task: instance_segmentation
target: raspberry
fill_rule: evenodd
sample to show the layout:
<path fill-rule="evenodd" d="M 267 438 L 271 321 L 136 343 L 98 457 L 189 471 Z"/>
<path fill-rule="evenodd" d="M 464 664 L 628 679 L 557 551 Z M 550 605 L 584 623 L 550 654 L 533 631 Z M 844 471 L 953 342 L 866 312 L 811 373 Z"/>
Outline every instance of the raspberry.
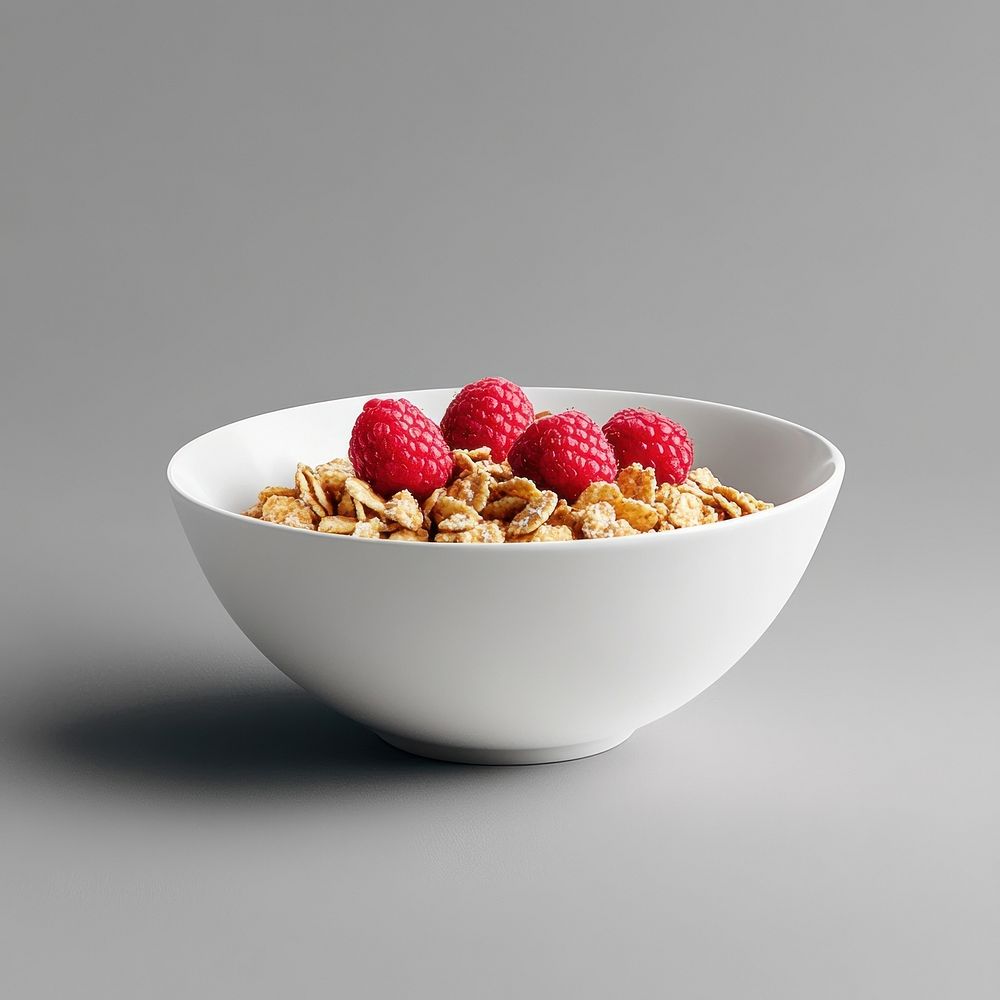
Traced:
<path fill-rule="evenodd" d="M 349 448 L 349 456 L 357 476 L 368 482 L 381 494 L 387 497 L 405 488 L 421 501 L 437 488 L 445 486 L 453 468 L 453 458 L 438 426 L 417 407 L 406 399 L 393 400 L 373 398 L 366 402 L 353 427 Z"/>
<path fill-rule="evenodd" d="M 625 467 L 634 463 L 654 468 L 658 483 L 680 484 L 687 476 L 693 463 L 694 445 L 684 427 L 660 413 L 643 408 L 626 408 L 614 414 L 602 428 L 611 445 L 620 466 Z"/>
<path fill-rule="evenodd" d="M 614 481 L 617 475 L 617 467 L 614 454 L 599 426 L 589 416 L 579 411 L 571 410 L 542 418 L 530 425 L 511 450 L 509 460 L 516 474 L 533 480 L 541 487 L 552 490 L 569 502 L 574 501 L 587 486 L 596 481 Z"/>
<path fill-rule="evenodd" d="M 484 446 L 490 447 L 494 462 L 504 461 L 514 443 L 533 420 L 534 408 L 521 388 L 508 380 L 497 377 L 487 377 L 465 386 L 450 403 L 441 422 L 441 430 L 452 449 L 473 449 Z"/>

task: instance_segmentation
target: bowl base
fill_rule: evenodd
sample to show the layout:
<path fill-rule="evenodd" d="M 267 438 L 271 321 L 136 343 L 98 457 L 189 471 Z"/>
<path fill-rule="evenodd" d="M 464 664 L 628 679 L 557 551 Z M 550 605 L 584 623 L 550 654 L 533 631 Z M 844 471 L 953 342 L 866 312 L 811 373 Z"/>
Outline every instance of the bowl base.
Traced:
<path fill-rule="evenodd" d="M 632 731 L 599 740 L 563 746 L 529 749 L 499 749 L 472 747 L 462 747 L 424 742 L 377 731 L 378 736 L 393 747 L 418 756 L 458 763 L 489 765 L 518 765 L 562 762 L 592 756 L 612 749 L 622 744 L 632 735 Z"/>

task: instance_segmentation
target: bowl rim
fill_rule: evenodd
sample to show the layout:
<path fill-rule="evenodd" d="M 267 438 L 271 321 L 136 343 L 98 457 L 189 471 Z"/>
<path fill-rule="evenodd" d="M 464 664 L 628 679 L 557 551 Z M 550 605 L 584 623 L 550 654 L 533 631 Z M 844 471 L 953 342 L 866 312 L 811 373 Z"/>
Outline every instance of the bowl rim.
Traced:
<path fill-rule="evenodd" d="M 604 542 L 631 544 L 670 537 L 675 545 L 678 537 L 699 537 L 704 530 L 733 530 L 779 516 L 785 511 L 802 506 L 832 489 L 837 491 L 846 469 L 846 461 L 840 449 L 824 436 L 808 427 L 765 412 L 710 400 L 621 389 L 556 386 L 524 386 L 525 393 L 539 390 L 596 394 L 626 394 L 652 401 L 666 399 L 709 406 L 772 421 L 806 434 L 828 449 L 832 463 L 831 471 L 816 487 L 790 500 L 748 517 L 742 517 L 709 524 L 691 526 L 679 531 L 653 532 L 600 540 Z M 427 392 L 458 392 L 461 386 L 382 390 L 376 393 L 317 400 L 249 415 L 208 430 L 187 441 L 175 450 L 166 467 L 166 478 L 170 488 L 177 496 L 211 513 L 260 527 L 277 528 L 298 535 L 313 535 L 340 542 L 361 543 L 382 543 L 385 539 L 370 539 L 319 532 L 305 532 L 301 529 L 259 520 L 205 502 L 179 486 L 176 480 L 175 469 L 187 449 L 209 435 L 269 415 L 335 402 L 366 401 L 381 395 L 396 398 Z M 417 546 L 432 550 L 504 550 L 565 549 L 560 545 L 430 545 L 421 541 L 404 541 L 393 546 Z"/>

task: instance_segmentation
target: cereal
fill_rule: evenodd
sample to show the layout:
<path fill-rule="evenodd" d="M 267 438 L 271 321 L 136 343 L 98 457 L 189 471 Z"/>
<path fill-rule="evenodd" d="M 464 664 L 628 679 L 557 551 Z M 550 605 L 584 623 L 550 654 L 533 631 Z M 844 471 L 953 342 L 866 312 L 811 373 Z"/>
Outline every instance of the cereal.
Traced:
<path fill-rule="evenodd" d="M 261 519 L 272 523 L 281 524 L 291 527 L 313 530 L 315 526 L 314 521 L 314 516 L 310 507 L 296 498 L 287 496 L 274 494 L 268 497 L 262 506 Z"/>
<path fill-rule="evenodd" d="M 466 531 L 441 531 L 435 536 L 434 541 L 439 542 L 466 543 L 502 543 L 504 539 L 504 531 L 495 521 L 485 521 Z"/>
<path fill-rule="evenodd" d="M 487 504 L 493 483 L 492 477 L 481 466 L 474 466 L 471 472 L 467 475 L 455 480 L 447 491 L 450 496 L 463 500 L 480 513 Z"/>
<path fill-rule="evenodd" d="M 650 504 L 637 499 L 623 498 L 613 505 L 618 518 L 625 521 L 637 531 L 647 531 L 653 529 L 659 519 L 656 509 Z"/>
<path fill-rule="evenodd" d="M 382 517 L 385 513 L 385 501 L 373 490 L 369 484 L 355 477 L 351 476 L 345 480 L 345 490 L 352 496 L 356 504 L 360 504 Z"/>
<path fill-rule="evenodd" d="M 586 507 L 580 522 L 580 527 L 583 537 L 589 539 L 614 537 L 614 528 L 617 520 L 614 506 L 606 501 L 599 501 Z"/>
<path fill-rule="evenodd" d="M 669 483 L 664 483 L 659 485 L 654 495 L 654 502 L 658 502 L 664 504 L 668 509 L 673 507 L 677 500 L 680 494 L 677 486 Z"/>
<path fill-rule="evenodd" d="M 718 491 L 714 491 L 713 496 L 718 506 L 722 508 L 730 518 L 737 518 L 741 516 L 743 512 L 742 507 L 732 499 Z"/>
<path fill-rule="evenodd" d="M 567 527 L 572 531 L 576 525 L 576 519 L 572 509 L 564 499 L 559 499 L 555 509 L 549 517 L 546 523 L 553 527 Z"/>
<path fill-rule="evenodd" d="M 620 471 L 617 480 L 617 484 L 623 496 L 643 502 L 651 506 L 654 502 L 656 487 L 655 469 L 641 466 L 638 462 L 633 464 Z"/>
<path fill-rule="evenodd" d="M 687 478 L 705 492 L 710 493 L 718 487 L 722 485 L 709 468 L 702 467 L 691 470 Z"/>
<path fill-rule="evenodd" d="M 505 461 L 499 464 L 487 462 L 482 465 L 483 470 L 491 476 L 493 480 L 499 482 L 508 480 L 513 477 L 513 472 L 509 462 Z"/>
<path fill-rule="evenodd" d="M 354 499 L 345 490 L 342 495 L 338 503 L 336 510 L 337 515 L 348 516 L 352 518 L 356 518 L 356 511 Z"/>
<path fill-rule="evenodd" d="M 617 484 L 606 482 L 595 482 L 585 488 L 573 505 L 574 509 L 579 511 L 598 503 L 605 502 L 613 505 L 622 499 L 622 493 Z"/>
<path fill-rule="evenodd" d="M 404 528 L 413 531 L 421 528 L 423 523 L 423 513 L 419 504 L 409 491 L 403 490 L 393 495 L 384 505 L 384 512 L 387 519 L 400 525 Z"/>
<path fill-rule="evenodd" d="M 440 528 L 447 522 L 456 525 L 464 523 L 463 527 L 444 526 L 443 531 L 465 531 L 479 523 L 482 519 L 478 511 L 464 501 L 447 494 L 439 498 L 431 511 L 431 517 L 437 521 Z"/>
<path fill-rule="evenodd" d="M 269 486 L 262 489 L 258 495 L 258 501 L 261 505 L 265 503 L 268 498 L 275 496 L 297 498 L 298 494 L 298 489 L 280 486 Z"/>
<path fill-rule="evenodd" d="M 715 506 L 719 506 L 717 499 L 714 494 L 704 491 L 701 487 L 690 481 L 684 481 L 676 486 L 677 491 L 682 494 L 689 494 L 697 497 L 703 503 Z"/>
<path fill-rule="evenodd" d="M 458 512 L 441 520 L 438 525 L 438 529 L 443 532 L 461 532 L 470 530 L 474 528 L 478 522 L 478 517 L 462 512 Z"/>
<path fill-rule="evenodd" d="M 671 508 L 668 518 L 675 528 L 681 528 L 701 524 L 703 505 L 701 500 L 695 495 L 688 493 L 681 493 Z"/>
<path fill-rule="evenodd" d="M 542 491 L 535 497 L 529 499 L 524 508 L 513 517 L 506 531 L 508 537 L 532 533 L 542 526 L 556 508 L 558 501 L 557 495 L 551 491 Z"/>
<path fill-rule="evenodd" d="M 730 487 L 719 484 L 714 491 L 716 496 L 727 500 L 737 505 L 742 513 L 750 514 L 762 509 L 766 509 L 772 505 L 764 505 L 750 494 L 738 491 Z"/>
<path fill-rule="evenodd" d="M 649 533 L 661 533 L 743 517 L 774 506 L 722 483 L 707 467 L 696 468 L 680 484 L 656 483 L 654 470 L 635 463 L 621 470 L 615 482 L 595 481 L 571 504 L 527 478 L 514 476 L 508 463 L 492 463 L 489 448 L 453 451 L 455 466 L 449 485 L 435 490 L 421 503 L 406 489 L 385 500 L 365 481 L 356 476 L 347 459 L 334 459 L 314 468 L 300 463 L 296 468 L 293 487 L 267 486 L 259 493 L 258 502 L 242 512 L 248 518 L 331 534 L 371 539 L 468 544 L 527 543 L 616 538 Z"/>
<path fill-rule="evenodd" d="M 611 537 L 620 537 L 640 534 L 643 533 L 634 528 L 626 521 L 622 519 L 618 519 L 612 527 L 612 533 Z"/>
<path fill-rule="evenodd" d="M 501 496 L 516 496 L 528 501 L 535 499 L 541 492 L 534 482 L 528 479 L 517 477 L 513 477 L 497 484 L 495 492 Z"/>
<path fill-rule="evenodd" d="M 527 500 L 517 496 L 502 496 L 487 504 L 481 512 L 484 518 L 504 520 L 511 518 L 522 510 L 527 505 Z"/>
<path fill-rule="evenodd" d="M 429 530 L 432 526 L 431 513 L 439 498 L 447 493 L 444 488 L 440 488 L 432 492 L 422 505 L 423 521 L 423 528 Z"/>
<path fill-rule="evenodd" d="M 310 506 L 319 518 L 333 514 L 333 507 L 322 485 L 313 469 L 300 463 L 296 468 L 295 483 L 299 493 L 299 498 Z"/>
<path fill-rule="evenodd" d="M 491 450 L 487 447 L 471 450 L 456 449 L 452 453 L 456 465 L 463 473 L 470 473 L 474 471 L 478 463 L 483 462 L 488 462 L 492 459 Z"/>
<path fill-rule="evenodd" d="M 505 539 L 505 535 L 503 527 L 497 521 L 484 521 L 475 527 L 470 533 L 471 537 L 468 541 L 479 543 L 502 543 Z"/>
<path fill-rule="evenodd" d="M 315 475 L 331 499 L 338 500 L 343 492 L 346 480 L 354 475 L 353 465 L 346 459 L 336 458 L 315 467 Z"/>
<path fill-rule="evenodd" d="M 318 523 L 317 530 L 321 532 L 335 534 L 352 534 L 356 526 L 359 522 L 354 518 L 337 515 L 323 517 Z"/>
<path fill-rule="evenodd" d="M 544 523 L 531 533 L 507 538 L 508 542 L 516 543 L 570 541 L 575 537 L 572 530 L 569 526 Z"/>
<path fill-rule="evenodd" d="M 429 537 L 429 532 L 422 528 L 411 530 L 403 528 L 393 533 L 388 537 L 392 540 L 403 541 L 427 541 Z"/>

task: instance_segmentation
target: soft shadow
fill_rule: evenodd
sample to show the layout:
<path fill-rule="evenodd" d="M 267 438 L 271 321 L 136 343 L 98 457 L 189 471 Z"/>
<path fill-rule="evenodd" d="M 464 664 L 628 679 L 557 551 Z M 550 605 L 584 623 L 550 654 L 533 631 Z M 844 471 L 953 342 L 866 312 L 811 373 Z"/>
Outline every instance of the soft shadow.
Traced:
<path fill-rule="evenodd" d="M 303 691 L 265 691 L 245 693 L 210 692 L 179 699 L 125 702 L 113 707 L 57 719 L 34 733 L 36 743 L 76 773 L 86 772 L 135 783 L 214 790 L 271 790 L 307 785 L 353 785 L 383 781 L 395 772 L 411 780 L 417 775 L 454 776 L 466 768 L 417 758 L 390 747 L 365 728 L 344 717 Z"/>

